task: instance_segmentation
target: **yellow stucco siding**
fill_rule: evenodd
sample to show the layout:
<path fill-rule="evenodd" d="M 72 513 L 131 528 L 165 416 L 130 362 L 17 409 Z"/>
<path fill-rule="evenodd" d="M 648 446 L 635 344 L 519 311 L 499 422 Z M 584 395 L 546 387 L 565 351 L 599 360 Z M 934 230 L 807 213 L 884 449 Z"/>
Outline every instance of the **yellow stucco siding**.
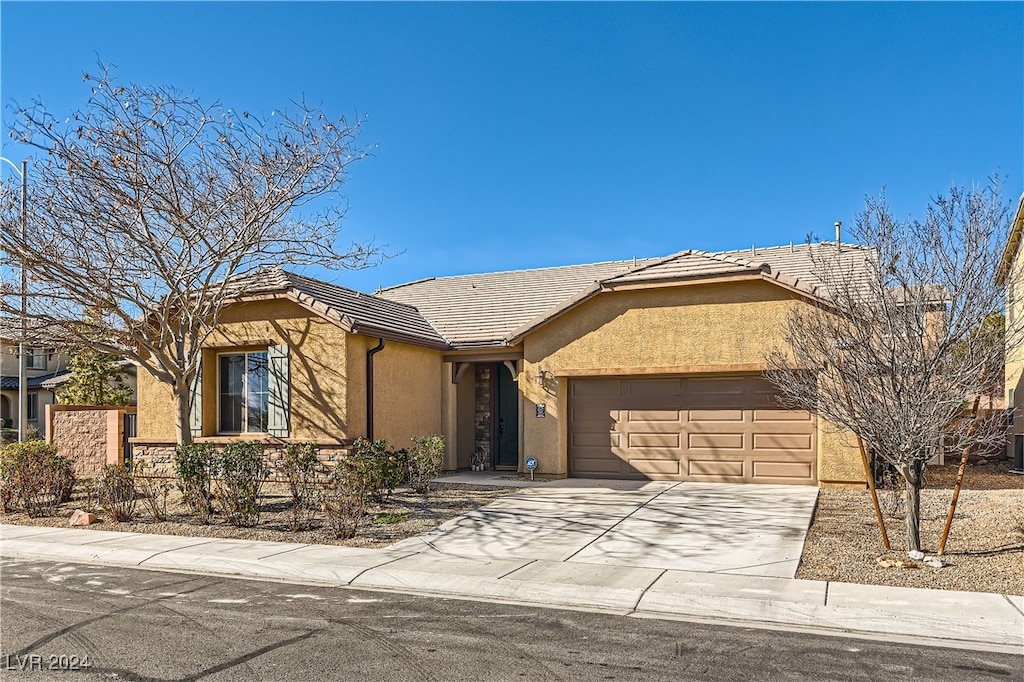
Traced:
<path fill-rule="evenodd" d="M 174 416 L 176 408 L 171 385 L 157 380 L 144 369 L 140 368 L 138 372 L 137 391 L 137 437 L 156 442 L 176 442 L 176 437 Z"/>
<path fill-rule="evenodd" d="M 387 340 L 384 350 L 374 355 L 374 439 L 385 439 L 394 447 L 409 447 L 411 436 L 424 436 L 442 433 L 442 355 L 440 351 Z M 347 353 L 349 367 L 354 376 L 365 377 L 367 351 L 377 345 L 379 339 L 349 334 Z M 365 435 L 366 415 L 365 379 L 349 384 L 347 409 L 358 435 Z"/>
<path fill-rule="evenodd" d="M 1006 327 L 1009 332 L 1005 356 L 1005 390 L 1006 406 L 1013 408 L 1015 417 L 1012 429 L 1007 445 L 1008 456 L 1013 457 L 1013 435 L 1024 434 L 1024 417 L 1021 412 L 1024 407 L 1024 346 L 1013 330 L 1020 329 L 1024 322 L 1024 260 L 1018 250 L 1014 257 L 1007 280 Z"/>
<path fill-rule="evenodd" d="M 345 394 L 348 381 L 345 331 L 286 299 L 238 303 L 223 309 L 217 328 L 203 345 L 203 436 L 215 436 L 218 432 L 218 355 L 249 350 L 265 350 L 268 345 L 283 344 L 289 346 L 289 365 L 290 439 L 328 443 L 348 438 L 349 426 Z M 140 371 L 139 382 L 139 437 L 146 440 L 171 441 L 175 440 L 174 421 L 175 409 L 171 389 Z"/>
<path fill-rule="evenodd" d="M 530 333 L 524 340 L 524 369 L 519 378 L 524 401 L 523 456 L 537 456 L 540 474 L 565 475 L 567 470 L 567 429 L 565 415 L 569 377 L 602 374 L 627 375 L 705 372 L 755 372 L 764 367 L 766 353 L 773 348 L 784 348 L 783 332 L 787 315 L 793 306 L 808 305 L 802 298 L 772 283 L 757 281 L 699 284 L 603 293 Z M 864 480 L 858 452 L 826 429 L 819 427 L 818 470 L 820 480 Z M 535 378 L 539 369 L 554 375 L 539 386 Z M 534 416 L 538 403 L 545 403 L 547 416 L 541 419 Z"/>

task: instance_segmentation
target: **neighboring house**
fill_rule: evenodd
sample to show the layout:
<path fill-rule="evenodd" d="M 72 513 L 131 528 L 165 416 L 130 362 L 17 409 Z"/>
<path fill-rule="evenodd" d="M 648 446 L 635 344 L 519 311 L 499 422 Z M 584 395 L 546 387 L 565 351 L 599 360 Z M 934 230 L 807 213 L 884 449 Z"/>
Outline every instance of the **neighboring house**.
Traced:
<path fill-rule="evenodd" d="M 1008 329 L 1019 328 L 1024 322 L 1021 318 L 1024 313 L 1024 259 L 1021 255 L 1021 242 L 1024 237 L 1024 195 L 1022 193 L 1013 219 L 1006 247 L 1003 252 L 998 277 L 1001 283 L 1006 284 L 1006 323 Z M 1014 436 L 1024 436 L 1024 361 L 1024 344 L 1009 334 L 1005 355 L 1005 405 L 1012 410 L 1013 423 L 1007 447 L 1008 457 L 1014 457 Z"/>
<path fill-rule="evenodd" d="M 42 433 L 44 429 L 45 406 L 56 402 L 54 388 L 48 383 L 65 373 L 69 356 L 52 345 L 28 345 L 26 354 L 27 398 L 27 426 L 29 430 L 35 429 Z M 19 375 L 18 342 L 15 334 L 4 332 L 0 335 L 0 414 L 4 427 L 16 429 L 19 409 Z"/>
<path fill-rule="evenodd" d="M 134 404 L 137 393 L 137 369 L 135 364 L 132 360 L 124 359 L 117 362 L 117 364 L 121 369 L 121 377 L 123 382 L 131 391 L 132 398 L 130 404 Z M 40 387 L 58 395 L 60 391 L 75 374 L 71 371 L 66 369 L 40 382 Z M 57 402 L 60 402 L 59 396 Z"/>
<path fill-rule="evenodd" d="M 259 438 L 277 446 L 296 441 L 318 441 L 328 456 L 337 455 L 357 437 L 371 435 L 404 448 L 412 436 L 441 433 L 448 443 L 445 469 L 469 468 L 476 452 L 489 468 L 523 472 L 526 457 L 536 457 L 539 474 L 561 476 L 816 484 L 863 483 L 863 470 L 855 441 L 806 412 L 779 409 L 771 387 L 761 376 L 768 350 L 782 347 L 785 320 L 790 309 L 817 301 L 821 285 L 812 275 L 811 249 L 836 249 L 832 243 L 717 253 L 686 251 L 661 258 L 427 279 L 366 294 L 280 270 L 263 272 L 239 282 L 244 294 L 222 312 L 216 332 L 205 345 L 191 423 L 196 440 L 219 444 L 235 438 Z M 174 444 L 174 408 L 170 389 L 145 373 L 139 377 L 139 423 L 134 456 L 167 464 Z M 867 259 L 863 248 L 843 244 L 842 257 L 853 268 Z"/>

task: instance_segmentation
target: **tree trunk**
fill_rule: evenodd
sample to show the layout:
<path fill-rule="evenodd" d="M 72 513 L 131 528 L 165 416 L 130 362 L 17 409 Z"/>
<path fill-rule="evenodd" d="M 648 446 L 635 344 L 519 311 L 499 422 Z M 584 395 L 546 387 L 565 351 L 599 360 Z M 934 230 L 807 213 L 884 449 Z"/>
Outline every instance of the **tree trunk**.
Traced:
<path fill-rule="evenodd" d="M 905 488 L 907 547 L 907 551 L 921 551 L 920 534 L 920 486 L 921 482 L 920 465 L 917 461 L 903 466 L 901 470 L 906 484 Z"/>
<path fill-rule="evenodd" d="M 183 394 L 179 391 L 175 391 L 176 412 L 175 423 L 176 438 L 178 444 L 191 444 L 193 441 L 190 425 L 190 412 L 189 397 L 188 393 Z"/>

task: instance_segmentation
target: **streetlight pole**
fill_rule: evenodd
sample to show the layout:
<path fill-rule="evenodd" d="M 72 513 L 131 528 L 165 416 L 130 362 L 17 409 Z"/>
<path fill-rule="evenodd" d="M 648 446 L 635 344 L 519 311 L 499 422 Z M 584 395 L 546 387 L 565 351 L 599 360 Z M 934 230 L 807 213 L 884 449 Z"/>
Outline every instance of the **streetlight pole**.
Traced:
<path fill-rule="evenodd" d="M 25 339 L 27 335 L 27 325 L 26 321 L 27 309 L 26 297 L 27 281 L 24 253 L 22 253 L 20 272 L 20 328 L 19 351 L 19 387 L 18 438 L 19 442 L 24 442 L 27 434 L 27 407 L 28 403 L 27 384 L 27 364 Z M 26 242 L 27 234 L 27 201 L 28 159 L 23 159 L 21 173 L 22 186 L 21 209 L 21 242 L 23 246 Z"/>
<path fill-rule="evenodd" d="M 18 348 L 18 442 L 24 442 L 27 431 L 27 407 L 28 403 L 27 384 L 27 368 L 26 345 L 25 340 L 27 336 L 27 279 L 24 256 L 22 252 L 20 261 L 20 330 Z M 9 164 L 20 176 L 22 183 L 20 236 L 22 245 L 26 244 L 27 234 L 27 199 L 28 159 L 23 159 L 20 171 L 14 163 L 5 157 L 0 156 L 1 160 Z"/>

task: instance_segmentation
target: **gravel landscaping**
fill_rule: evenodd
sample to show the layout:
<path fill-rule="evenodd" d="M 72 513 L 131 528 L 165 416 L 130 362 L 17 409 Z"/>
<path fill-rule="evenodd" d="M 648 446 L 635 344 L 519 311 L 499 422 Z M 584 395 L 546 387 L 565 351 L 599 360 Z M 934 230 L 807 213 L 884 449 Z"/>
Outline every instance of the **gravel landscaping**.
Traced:
<path fill-rule="evenodd" d="M 213 516 L 209 524 L 201 525 L 186 514 L 177 491 L 171 493 L 168 506 L 168 520 L 155 523 L 140 500 L 136 509 L 137 519 L 130 522 L 115 522 L 105 518 L 102 511 L 93 510 L 100 519 L 87 529 L 198 537 L 229 538 L 251 540 L 341 545 L 356 547 L 381 548 L 405 538 L 424 532 L 448 520 L 484 505 L 512 491 L 504 488 L 467 490 L 447 486 L 431 491 L 427 497 L 405 488 L 397 489 L 385 505 L 368 504 L 363 523 L 356 537 L 348 540 L 338 540 L 322 524 L 322 514 L 314 521 L 312 529 L 295 532 L 290 531 L 290 498 L 287 485 L 271 482 L 265 485 L 258 526 L 242 529 L 230 525 L 217 515 Z M 86 500 L 77 494 L 75 500 L 62 506 L 56 516 L 32 518 L 21 512 L 0 514 L 0 522 L 27 525 L 66 527 L 71 513 L 78 508 L 86 509 Z"/>
<path fill-rule="evenodd" d="M 1010 467 L 1008 462 L 982 465 L 972 465 L 967 468 L 952 527 L 943 558 L 947 565 L 942 568 L 931 568 L 907 557 L 903 516 L 886 515 L 885 520 L 892 551 L 884 551 L 868 490 L 821 489 L 815 516 L 806 541 L 796 578 L 908 587 L 931 588 L 1024 595 L 1024 477 L 1007 473 Z M 957 466 L 929 466 L 921 501 L 921 538 L 923 551 L 930 556 L 937 551 L 953 490 Z M 905 565 L 883 567 L 878 558 L 893 564 L 899 560 Z M 880 499 L 890 493 L 879 490 Z"/>

